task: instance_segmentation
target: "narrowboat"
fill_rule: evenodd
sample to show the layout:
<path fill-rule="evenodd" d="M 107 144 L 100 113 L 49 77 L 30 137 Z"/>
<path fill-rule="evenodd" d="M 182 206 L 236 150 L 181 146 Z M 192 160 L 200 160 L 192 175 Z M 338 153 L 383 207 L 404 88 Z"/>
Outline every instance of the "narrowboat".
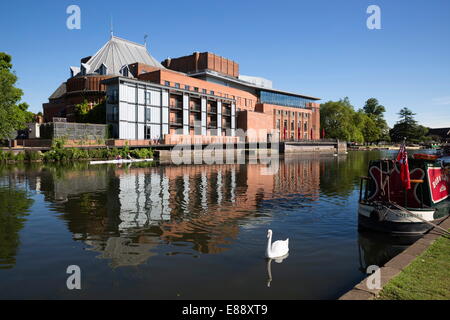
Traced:
<path fill-rule="evenodd" d="M 369 162 L 368 173 L 367 177 L 361 177 L 358 214 L 358 225 L 360 230 L 370 230 L 400 235 L 412 235 L 423 234 L 448 216 L 450 212 L 450 157 L 441 157 L 434 155 L 417 154 L 408 159 L 410 184 L 410 189 L 405 188 L 401 178 L 401 164 L 393 159 L 374 160 Z"/>

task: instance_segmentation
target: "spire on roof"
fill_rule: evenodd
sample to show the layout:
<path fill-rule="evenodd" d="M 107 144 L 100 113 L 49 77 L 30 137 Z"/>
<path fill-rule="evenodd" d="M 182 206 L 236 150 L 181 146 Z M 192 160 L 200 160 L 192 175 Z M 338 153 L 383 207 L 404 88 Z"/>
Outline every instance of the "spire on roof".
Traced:
<path fill-rule="evenodd" d="M 113 19 L 111 14 L 110 21 L 110 35 L 112 39 L 113 36 Z"/>

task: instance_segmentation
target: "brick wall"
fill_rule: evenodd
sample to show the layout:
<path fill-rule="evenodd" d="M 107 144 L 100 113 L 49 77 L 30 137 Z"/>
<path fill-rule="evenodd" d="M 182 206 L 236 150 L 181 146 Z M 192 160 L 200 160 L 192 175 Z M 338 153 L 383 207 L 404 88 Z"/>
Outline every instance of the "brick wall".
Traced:
<path fill-rule="evenodd" d="M 236 100 L 236 109 L 249 110 L 253 110 L 256 104 L 257 98 L 256 96 L 248 92 L 241 90 L 190 77 L 180 73 L 168 70 L 158 70 L 156 71 L 139 75 L 139 79 L 163 85 L 168 81 L 171 87 L 175 87 L 176 84 L 179 84 L 181 89 L 185 89 L 185 85 L 189 85 L 192 92 L 194 88 L 198 88 L 198 93 L 201 94 L 204 88 L 209 95 L 211 91 L 214 91 L 214 95 L 221 97 L 227 97 Z"/>
<path fill-rule="evenodd" d="M 239 77 L 239 64 L 229 59 L 207 52 L 200 53 L 196 52 L 191 55 L 177 58 L 169 59 L 164 60 L 162 63 L 165 67 L 173 70 L 188 73 L 192 73 L 207 69 L 219 72 L 226 75 L 234 77 Z"/>

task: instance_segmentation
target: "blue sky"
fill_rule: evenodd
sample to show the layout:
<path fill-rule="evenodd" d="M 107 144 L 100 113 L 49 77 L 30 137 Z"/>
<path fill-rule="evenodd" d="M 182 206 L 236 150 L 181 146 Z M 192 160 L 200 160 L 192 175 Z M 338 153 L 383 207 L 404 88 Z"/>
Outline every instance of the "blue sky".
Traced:
<path fill-rule="evenodd" d="M 368 98 L 375 97 L 387 108 L 386 118 L 391 126 L 397 121 L 397 113 L 403 106 L 412 109 L 421 124 L 433 127 L 450 126 L 450 0 L 419 1 L 349 0 L 282 1 L 249 0 L 243 1 L 176 1 L 79 1 L 30 1 L 16 0 L 2 3 L 0 14 L 0 51 L 5 51 L 13 56 L 14 69 L 19 78 L 18 85 L 25 92 L 23 100 L 29 103 L 33 112 L 41 111 L 42 105 L 61 82 L 69 78 L 69 65 L 78 66 L 80 58 L 94 54 L 109 38 L 110 20 L 112 15 L 115 35 L 141 43 L 145 34 L 149 35 L 149 51 L 158 60 L 190 54 L 195 51 L 209 51 L 237 61 L 240 65 L 240 74 L 260 76 L 273 80 L 275 88 L 321 97 L 322 101 L 335 100 L 347 96 L 356 108 L 360 108 Z M 68 30 L 66 9 L 71 3 L 81 7 L 81 30 Z M 370 30 L 366 27 L 367 7 L 374 4 L 381 8 L 381 30 Z"/>

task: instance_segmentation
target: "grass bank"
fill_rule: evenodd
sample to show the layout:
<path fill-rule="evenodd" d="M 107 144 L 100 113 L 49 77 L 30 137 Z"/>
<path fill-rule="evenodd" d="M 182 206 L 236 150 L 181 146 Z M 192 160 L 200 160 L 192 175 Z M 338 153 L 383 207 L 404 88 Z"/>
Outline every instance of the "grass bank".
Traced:
<path fill-rule="evenodd" d="M 419 256 L 397 276 L 387 283 L 383 288 L 378 298 L 380 300 L 450 300 L 450 238 L 440 237 L 424 252 Z"/>

